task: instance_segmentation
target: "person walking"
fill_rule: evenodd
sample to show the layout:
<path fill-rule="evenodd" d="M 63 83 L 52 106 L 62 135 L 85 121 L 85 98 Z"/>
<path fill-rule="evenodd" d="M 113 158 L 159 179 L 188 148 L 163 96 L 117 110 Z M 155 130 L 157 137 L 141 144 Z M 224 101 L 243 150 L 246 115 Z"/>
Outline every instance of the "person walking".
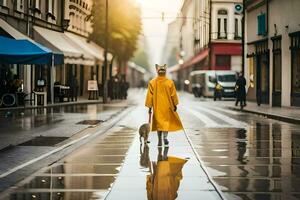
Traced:
<path fill-rule="evenodd" d="M 162 146 L 162 135 L 163 137 L 165 146 L 168 146 L 169 142 L 167 138 L 168 132 L 173 131 L 178 131 L 183 129 L 181 121 L 177 112 L 178 98 L 175 86 L 173 81 L 166 78 L 166 72 L 167 68 L 166 64 L 161 66 L 156 64 L 156 71 L 158 76 L 150 81 L 148 85 L 147 98 L 146 96 L 145 106 L 149 108 L 149 112 L 151 115 L 153 107 L 152 125 L 151 130 L 153 131 L 157 131 L 158 137 L 158 146 Z"/>
<path fill-rule="evenodd" d="M 221 100 L 222 98 L 222 86 L 217 82 L 219 81 L 216 81 L 214 89 L 214 101 L 218 100 L 217 99 Z"/>
<path fill-rule="evenodd" d="M 246 80 L 243 75 L 243 73 L 239 73 L 239 76 L 236 82 L 235 88 L 236 94 L 236 101 L 235 105 L 238 106 L 239 101 L 240 103 L 241 108 L 242 110 L 245 105 L 246 107 Z"/>

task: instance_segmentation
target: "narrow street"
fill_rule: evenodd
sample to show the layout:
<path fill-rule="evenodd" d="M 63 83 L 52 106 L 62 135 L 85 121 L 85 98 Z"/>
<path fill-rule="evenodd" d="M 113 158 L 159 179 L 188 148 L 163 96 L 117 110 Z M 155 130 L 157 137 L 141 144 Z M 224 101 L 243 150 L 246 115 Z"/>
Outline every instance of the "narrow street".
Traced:
<path fill-rule="evenodd" d="M 113 105 L 106 110 L 100 105 L 92 105 L 93 109 L 101 107 L 95 115 L 91 115 L 90 111 L 85 108 L 73 109 L 71 113 L 61 111 L 51 115 L 51 120 L 59 118 L 59 122 L 47 120 L 38 127 L 27 128 L 41 135 L 45 132 L 50 133 L 60 128 L 69 129 L 70 133 L 62 130 L 58 133 L 48 137 L 57 136 L 69 138 L 74 133 L 77 139 L 71 145 L 53 153 L 57 155 L 50 159 L 51 155 L 32 161 L 32 159 L 49 152 L 66 144 L 65 140 L 58 142 L 54 146 L 37 143 L 24 144 L 2 150 L 0 155 L 8 162 L 1 162 L 1 180 L 2 191 L 0 199 L 20 200 L 25 199 L 131 199 L 152 199 L 159 198 L 158 194 L 165 195 L 164 198 L 193 199 L 298 199 L 300 195 L 298 187 L 299 181 L 299 158 L 298 154 L 300 147 L 300 126 L 269 119 L 255 115 L 243 113 L 227 109 L 223 106 L 233 102 L 214 102 L 210 99 L 197 99 L 186 93 L 180 93 L 180 100 L 179 113 L 184 124 L 185 132 L 181 131 L 169 134 L 170 146 L 161 148 L 157 148 L 157 135 L 151 132 L 149 145 L 141 146 L 137 130 L 140 125 L 147 121 L 147 110 L 143 107 L 145 92 L 134 90 L 130 94 L 131 99 L 121 105 L 128 109 L 122 110 L 120 105 Z M 82 125 L 75 125 L 77 121 L 85 119 L 96 120 L 104 120 L 103 124 L 87 129 L 85 133 L 75 134 Z M 30 134 L 18 127 L 20 123 L 16 123 L 13 130 L 1 125 L 1 133 L 21 135 Z M 164 161 L 169 162 L 169 168 L 158 168 L 157 161 Z M 20 154 L 20 158 L 11 156 L 15 150 Z M 1 118 L 1 124 L 7 123 L 8 118 Z M 3 186 L 4 181 L 13 184 L 8 187 Z M 8 175 L 3 175 L 12 168 L 16 168 Z M 14 117 L 12 121 L 18 122 L 19 117 Z M 27 176 L 20 180 L 19 176 Z M 6 167 L 10 162 L 11 168 Z M 167 178 L 164 173 L 169 174 Z M 23 117 L 26 118 L 26 112 Z"/>

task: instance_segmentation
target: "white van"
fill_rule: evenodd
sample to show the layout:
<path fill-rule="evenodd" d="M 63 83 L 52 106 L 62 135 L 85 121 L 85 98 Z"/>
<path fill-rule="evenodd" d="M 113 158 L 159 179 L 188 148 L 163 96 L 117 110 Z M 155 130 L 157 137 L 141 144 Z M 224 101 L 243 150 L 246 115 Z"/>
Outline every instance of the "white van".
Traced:
<path fill-rule="evenodd" d="M 197 70 L 199 71 L 194 71 L 190 73 L 190 80 L 192 92 L 194 93 L 195 97 L 203 96 L 208 97 L 213 97 L 214 95 L 214 89 L 216 81 L 222 86 L 222 97 L 234 97 L 234 93 L 235 85 L 237 78 L 237 73 L 234 71 L 226 70 L 228 71 L 210 70 Z"/>

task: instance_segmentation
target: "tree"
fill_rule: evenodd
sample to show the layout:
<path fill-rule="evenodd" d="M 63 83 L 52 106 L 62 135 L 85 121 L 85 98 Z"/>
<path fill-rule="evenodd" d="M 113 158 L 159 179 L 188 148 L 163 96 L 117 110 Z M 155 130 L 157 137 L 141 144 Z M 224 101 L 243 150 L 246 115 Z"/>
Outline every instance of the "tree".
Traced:
<path fill-rule="evenodd" d="M 147 53 L 143 50 L 140 50 L 136 51 L 136 52 L 133 58 L 132 59 L 133 62 L 138 65 L 142 67 L 147 70 L 149 70 L 149 66 L 150 67 Z"/>
<path fill-rule="evenodd" d="M 140 8 L 135 5 L 132 0 L 109 0 L 108 15 L 108 51 L 114 55 L 118 62 L 120 68 L 119 72 L 124 73 L 124 68 L 127 62 L 134 54 L 137 48 L 137 44 L 138 38 L 142 28 L 141 17 L 141 13 Z M 105 0 L 94 0 L 92 12 L 93 31 L 89 38 L 94 41 L 101 46 L 104 46 L 105 40 Z"/>

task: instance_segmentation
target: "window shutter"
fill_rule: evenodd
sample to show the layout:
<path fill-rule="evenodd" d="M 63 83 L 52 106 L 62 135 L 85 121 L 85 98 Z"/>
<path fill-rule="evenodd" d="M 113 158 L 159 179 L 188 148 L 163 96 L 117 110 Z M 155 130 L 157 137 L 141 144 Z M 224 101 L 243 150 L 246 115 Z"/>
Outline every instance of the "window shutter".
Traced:
<path fill-rule="evenodd" d="M 257 16 L 257 22 L 258 28 L 257 35 L 266 35 L 266 14 L 264 13 L 265 14 L 261 14 Z"/>
<path fill-rule="evenodd" d="M 266 35 L 266 14 L 262 14 L 261 17 L 261 33 L 262 35 Z"/>
<path fill-rule="evenodd" d="M 257 17 L 257 35 L 261 35 L 261 25 L 260 20 L 261 18 L 259 14 Z"/>

